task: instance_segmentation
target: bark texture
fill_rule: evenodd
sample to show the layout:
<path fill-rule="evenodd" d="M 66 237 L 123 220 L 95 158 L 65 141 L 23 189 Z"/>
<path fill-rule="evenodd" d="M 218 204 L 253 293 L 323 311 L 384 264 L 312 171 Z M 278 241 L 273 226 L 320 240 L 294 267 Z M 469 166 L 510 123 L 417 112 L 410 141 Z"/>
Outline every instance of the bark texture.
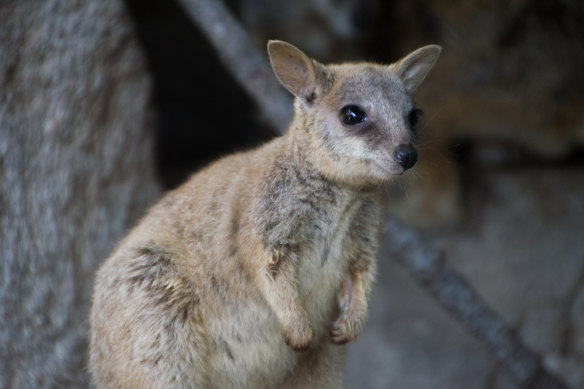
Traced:
<path fill-rule="evenodd" d="M 179 0 L 180 4 L 215 48 L 223 64 L 247 93 L 251 96 L 260 109 L 266 122 L 281 133 L 286 131 L 293 115 L 291 96 L 281 87 L 262 53 L 258 52 L 245 30 L 221 1 L 189 0 Z"/>
<path fill-rule="evenodd" d="M 148 129 L 147 107 L 150 84 L 131 26 L 121 1 L 48 0 L 44 1 L 13 0 L 0 2 L 0 153 L 0 388 L 87 387 L 86 356 L 87 314 L 94 271 L 116 242 L 158 194 L 151 147 L 153 135 Z"/>

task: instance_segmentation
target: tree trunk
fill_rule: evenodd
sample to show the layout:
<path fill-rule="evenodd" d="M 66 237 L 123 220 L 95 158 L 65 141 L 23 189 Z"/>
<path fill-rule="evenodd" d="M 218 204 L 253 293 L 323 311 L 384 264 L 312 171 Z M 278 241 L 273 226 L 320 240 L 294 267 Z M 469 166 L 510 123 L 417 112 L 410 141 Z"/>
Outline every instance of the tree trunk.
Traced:
<path fill-rule="evenodd" d="M 113 0 L 12 0 L 0 2 L 0 179 L 0 388 L 87 387 L 86 358 L 87 315 L 94 271 L 116 242 L 158 194 L 152 150 L 153 133 L 148 130 L 147 107 L 150 85 L 146 70 L 122 2 Z"/>

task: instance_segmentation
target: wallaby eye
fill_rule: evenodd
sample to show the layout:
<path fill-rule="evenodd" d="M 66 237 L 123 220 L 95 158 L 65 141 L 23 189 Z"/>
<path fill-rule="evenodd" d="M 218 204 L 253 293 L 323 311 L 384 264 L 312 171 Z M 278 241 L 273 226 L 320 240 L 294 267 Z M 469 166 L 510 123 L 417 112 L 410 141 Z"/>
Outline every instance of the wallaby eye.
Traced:
<path fill-rule="evenodd" d="M 343 123 L 347 125 L 356 125 L 364 122 L 367 118 L 365 111 L 357 105 L 345 105 L 340 111 L 340 118 Z"/>
<path fill-rule="evenodd" d="M 411 127 L 413 128 L 418 124 L 419 116 L 419 115 L 423 114 L 423 111 L 419 109 L 415 108 L 413 109 L 412 109 L 408 115 L 408 120 Z"/>

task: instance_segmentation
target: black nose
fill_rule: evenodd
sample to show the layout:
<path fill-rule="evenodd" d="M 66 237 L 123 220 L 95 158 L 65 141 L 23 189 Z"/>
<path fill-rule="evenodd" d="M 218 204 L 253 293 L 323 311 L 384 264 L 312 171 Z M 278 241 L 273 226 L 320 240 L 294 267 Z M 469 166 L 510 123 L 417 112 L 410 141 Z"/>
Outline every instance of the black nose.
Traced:
<path fill-rule="evenodd" d="M 401 144 L 396 147 L 394 151 L 394 157 L 395 161 L 401 165 L 406 170 L 414 166 L 417 161 L 417 153 L 414 147 L 410 144 Z"/>

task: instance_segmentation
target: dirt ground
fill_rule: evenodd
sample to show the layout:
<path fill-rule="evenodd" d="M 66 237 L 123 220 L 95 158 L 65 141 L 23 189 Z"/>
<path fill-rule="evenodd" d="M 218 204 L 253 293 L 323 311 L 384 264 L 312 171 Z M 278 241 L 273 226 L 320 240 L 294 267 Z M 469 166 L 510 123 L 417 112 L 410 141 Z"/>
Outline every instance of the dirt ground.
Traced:
<path fill-rule="evenodd" d="M 450 263 L 464 275 L 493 309 L 518 329 L 525 342 L 543 356 L 546 365 L 574 388 L 584 388 L 584 165 L 521 166 L 511 169 L 477 169 L 468 188 L 467 218 L 459 227 L 429 236 L 444 251 Z M 370 307 L 370 319 L 360 338 L 350 346 L 345 383 L 345 388 L 448 389 L 513 389 L 518 388 L 496 363 L 485 346 L 476 340 L 433 301 L 409 276 L 401 265 L 387 257 L 382 249 L 379 256 L 379 276 Z"/>

